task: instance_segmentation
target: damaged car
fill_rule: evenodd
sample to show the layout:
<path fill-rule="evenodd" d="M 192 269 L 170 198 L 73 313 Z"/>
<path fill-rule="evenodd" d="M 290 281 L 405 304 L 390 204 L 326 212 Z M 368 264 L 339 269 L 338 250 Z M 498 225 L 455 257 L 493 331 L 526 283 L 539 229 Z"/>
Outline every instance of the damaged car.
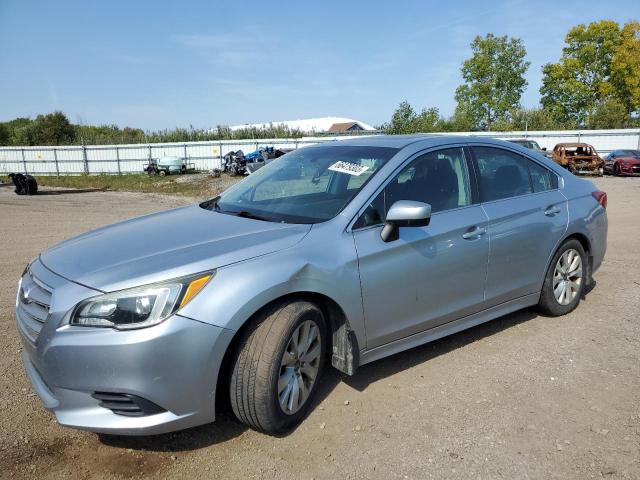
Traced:
<path fill-rule="evenodd" d="M 268 147 L 261 147 L 250 153 L 244 154 L 242 150 L 232 151 L 226 154 L 223 159 L 223 166 L 222 170 L 232 176 L 251 174 L 268 163 L 272 160 L 281 157 L 294 149 L 275 148 L 266 146 Z"/>
<path fill-rule="evenodd" d="M 594 147 L 586 143 L 562 143 L 556 145 L 552 153 L 552 158 L 556 163 L 577 175 L 589 175 L 602 176 L 604 172 L 604 160 L 599 156 Z"/>
<path fill-rule="evenodd" d="M 640 176 L 640 150 L 614 150 L 605 158 L 604 171 L 605 173 L 617 176 Z"/>
<path fill-rule="evenodd" d="M 606 193 L 531 150 L 499 140 L 468 137 L 415 135 L 363 137 L 303 147 L 271 162 L 216 197 L 203 202 L 105 226 L 54 245 L 30 261 L 19 280 L 15 305 L 16 323 L 22 342 L 22 362 L 35 392 L 61 425 L 90 431 L 123 435 L 158 434 L 212 422 L 227 404 L 240 423 L 273 435 L 293 429 L 310 412 L 327 367 L 353 376 L 364 365 L 531 306 L 550 316 L 565 315 L 578 307 L 605 255 L 607 234 Z"/>

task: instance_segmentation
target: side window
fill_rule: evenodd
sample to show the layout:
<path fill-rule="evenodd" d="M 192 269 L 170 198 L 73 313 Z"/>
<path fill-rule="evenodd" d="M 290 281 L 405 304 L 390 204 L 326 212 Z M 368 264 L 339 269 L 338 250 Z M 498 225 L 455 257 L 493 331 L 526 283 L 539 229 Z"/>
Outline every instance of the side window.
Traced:
<path fill-rule="evenodd" d="M 529 161 L 529 172 L 534 193 L 550 190 L 557 188 L 557 177 L 547 169 L 540 165 L 532 161 Z"/>
<path fill-rule="evenodd" d="M 471 197 L 469 176 L 463 150 L 459 148 L 450 148 L 427 153 L 417 158 L 408 165 L 388 183 L 384 190 L 374 199 L 353 227 L 358 228 L 383 223 L 387 211 L 393 203 L 399 200 L 412 200 L 427 203 L 431 205 L 433 213 L 461 207 L 471 204 Z"/>
<path fill-rule="evenodd" d="M 521 156 L 506 150 L 490 147 L 473 147 L 480 175 L 480 183 L 482 198 L 485 202 L 518 196 L 532 193 L 532 185 L 529 177 L 528 160 Z"/>

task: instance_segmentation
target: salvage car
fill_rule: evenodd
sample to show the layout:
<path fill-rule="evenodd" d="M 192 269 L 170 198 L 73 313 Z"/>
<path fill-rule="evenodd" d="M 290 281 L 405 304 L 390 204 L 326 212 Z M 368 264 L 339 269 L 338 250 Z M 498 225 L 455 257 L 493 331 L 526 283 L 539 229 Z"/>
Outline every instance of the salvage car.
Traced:
<path fill-rule="evenodd" d="M 640 150 L 614 150 L 605 158 L 604 171 L 606 173 L 618 176 L 640 176 Z"/>
<path fill-rule="evenodd" d="M 162 176 L 174 174 L 182 174 L 195 171 L 195 164 L 189 164 L 182 158 L 174 156 L 165 156 L 157 159 L 151 159 L 147 164 L 143 166 L 143 170 L 150 175 L 158 175 Z"/>
<path fill-rule="evenodd" d="M 254 151 L 244 155 L 243 150 L 231 151 L 224 156 L 223 161 L 223 166 L 222 170 L 232 176 L 249 174 L 254 172 L 268 163 L 272 160 L 281 157 L 293 149 L 276 149 L 273 146 L 269 147 L 261 147 Z"/>
<path fill-rule="evenodd" d="M 221 405 L 227 404 L 242 423 L 271 435 L 294 428 L 309 412 L 326 368 L 332 367 L 348 375 L 357 375 L 358 367 L 530 306 L 554 317 L 572 312 L 593 283 L 592 277 L 604 259 L 607 235 L 606 193 L 535 152 L 505 141 L 469 137 L 377 136 L 303 147 L 270 163 L 216 197 L 204 202 L 109 225 L 64 241 L 41 253 L 27 265 L 19 282 L 16 304 L 17 326 L 23 343 L 22 360 L 34 390 L 60 424 L 89 431 L 128 435 L 156 434 L 213 422 Z"/>
<path fill-rule="evenodd" d="M 591 145 L 584 143 L 563 143 L 555 145 L 552 155 L 552 160 L 576 175 L 580 174 L 602 176 L 604 172 L 604 161 L 600 158 L 595 149 Z"/>
<path fill-rule="evenodd" d="M 546 147 L 542 149 L 539 144 L 534 140 L 524 138 L 522 139 L 510 139 L 506 141 L 517 144 L 541 154 L 550 158 L 551 158 L 551 153 L 547 151 Z"/>

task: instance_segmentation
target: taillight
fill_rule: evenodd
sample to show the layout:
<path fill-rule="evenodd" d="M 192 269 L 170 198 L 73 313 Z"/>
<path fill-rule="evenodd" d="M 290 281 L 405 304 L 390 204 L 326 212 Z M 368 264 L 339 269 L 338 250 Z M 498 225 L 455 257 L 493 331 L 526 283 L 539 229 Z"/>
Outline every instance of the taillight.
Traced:
<path fill-rule="evenodd" d="M 607 207 L 607 196 L 606 192 L 598 190 L 592 192 L 592 196 L 596 199 L 596 201 L 606 209 Z"/>

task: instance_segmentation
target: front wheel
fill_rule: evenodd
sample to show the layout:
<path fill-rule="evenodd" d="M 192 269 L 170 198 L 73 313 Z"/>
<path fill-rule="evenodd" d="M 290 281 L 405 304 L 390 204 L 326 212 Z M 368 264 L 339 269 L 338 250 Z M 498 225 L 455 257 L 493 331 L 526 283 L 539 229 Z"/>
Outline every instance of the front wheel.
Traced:
<path fill-rule="evenodd" d="M 587 280 L 588 270 L 587 256 L 580 242 L 575 239 L 571 239 L 562 244 L 552 259 L 545 277 L 538 306 L 541 311 L 552 316 L 558 316 L 566 314 L 575 309 L 579 303 Z"/>
<path fill-rule="evenodd" d="M 257 430 L 273 434 L 291 429 L 303 419 L 311 405 L 323 367 L 326 351 L 326 324 L 321 310 L 314 304 L 304 301 L 293 301 L 267 310 L 256 318 L 242 337 L 232 366 L 230 386 L 230 396 L 233 412 L 240 421 Z"/>
<path fill-rule="evenodd" d="M 620 166 L 618 163 L 615 163 L 614 166 L 614 175 L 617 176 L 621 176 L 622 174 Z"/>

